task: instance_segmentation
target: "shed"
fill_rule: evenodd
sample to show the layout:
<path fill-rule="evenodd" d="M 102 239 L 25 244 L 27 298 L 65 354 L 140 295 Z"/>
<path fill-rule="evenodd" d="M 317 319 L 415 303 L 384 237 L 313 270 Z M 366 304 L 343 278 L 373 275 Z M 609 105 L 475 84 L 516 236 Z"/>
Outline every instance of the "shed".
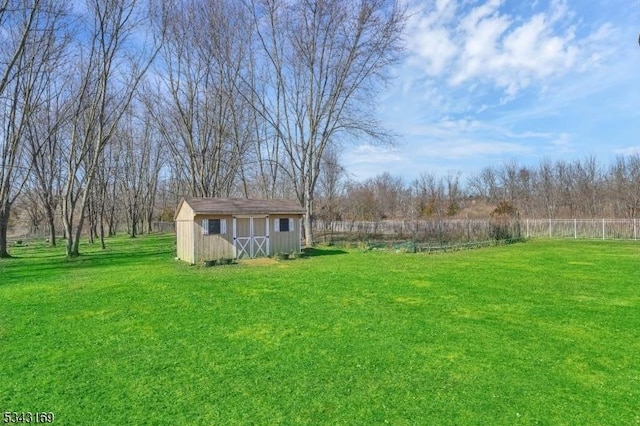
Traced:
<path fill-rule="evenodd" d="M 226 258 L 245 258 L 264 257 L 277 253 L 288 253 L 301 250 L 301 238 L 302 218 L 305 211 L 296 201 L 268 199 L 226 198 L 184 198 L 180 202 L 175 214 L 177 246 L 177 258 L 192 264 L 204 261 Z"/>

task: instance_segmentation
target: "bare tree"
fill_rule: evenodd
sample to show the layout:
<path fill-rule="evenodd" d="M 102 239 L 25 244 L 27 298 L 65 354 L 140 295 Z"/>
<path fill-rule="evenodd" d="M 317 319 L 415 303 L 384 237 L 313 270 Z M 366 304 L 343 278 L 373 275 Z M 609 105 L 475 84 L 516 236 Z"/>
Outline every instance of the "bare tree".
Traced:
<path fill-rule="evenodd" d="M 469 188 L 476 196 L 483 198 L 486 202 L 494 205 L 504 198 L 503 188 L 499 185 L 498 171 L 493 167 L 484 167 L 478 175 L 472 177 L 468 182 Z"/>
<path fill-rule="evenodd" d="M 252 120 L 250 107 L 237 92 L 238 81 L 247 63 L 249 32 L 240 3 L 229 1 L 190 0 L 183 2 L 172 2 L 165 5 L 162 16 L 161 29 L 166 35 L 166 41 L 162 50 L 162 84 L 157 97 L 159 108 L 155 110 L 156 120 L 168 146 L 171 150 L 174 170 L 181 173 L 177 178 L 187 180 L 189 193 L 194 196 L 229 196 L 241 168 L 249 140 L 254 136 L 249 125 Z"/>
<path fill-rule="evenodd" d="M 460 178 L 461 172 L 455 172 L 451 171 L 447 173 L 444 179 L 446 185 L 447 203 L 446 214 L 451 217 L 456 216 L 462 207 L 461 203 L 463 195 L 463 192 L 460 183 Z"/>
<path fill-rule="evenodd" d="M 35 119 L 36 114 L 46 97 L 47 77 L 59 52 L 59 27 L 63 14 L 63 8 L 59 2 L 44 0 L 3 0 L 0 7 L 0 75 L 0 257 L 8 257 L 7 246 L 8 223 L 11 207 L 27 180 L 31 168 L 31 164 L 26 154 L 25 135 L 28 124 Z"/>
<path fill-rule="evenodd" d="M 243 184 L 242 192 L 247 196 L 270 198 L 288 198 L 293 191 L 293 178 L 290 174 L 287 159 L 283 152 L 282 145 L 267 122 L 254 110 L 251 127 L 255 133 L 254 138 L 244 162 L 244 167 L 241 168 L 241 176 Z M 260 83 L 254 80 L 256 85 Z M 254 100 L 251 104 L 256 104 Z"/>
<path fill-rule="evenodd" d="M 47 78 L 47 94 L 42 106 L 34 115 L 34 119 L 27 123 L 26 135 L 32 171 L 29 184 L 37 195 L 44 211 L 48 226 L 49 236 L 48 240 L 51 247 L 56 247 L 56 223 L 55 216 L 59 203 L 63 177 L 62 172 L 61 137 L 63 138 L 63 126 L 68 117 L 68 108 L 71 104 L 70 100 L 63 97 L 67 94 L 62 90 L 68 77 L 52 75 Z"/>
<path fill-rule="evenodd" d="M 593 218 L 601 215 L 603 210 L 604 194 L 601 190 L 603 181 L 603 171 L 597 159 L 593 156 L 588 156 L 582 161 L 577 160 L 573 166 L 573 172 L 575 176 L 575 182 L 576 196 L 582 215 Z"/>
<path fill-rule="evenodd" d="M 573 164 L 567 161 L 560 160 L 555 163 L 556 180 L 558 187 L 557 195 L 560 207 L 564 207 L 564 211 L 561 211 L 561 215 L 568 217 L 575 217 L 578 209 L 578 204 L 576 199 L 575 178 L 574 168 Z"/>
<path fill-rule="evenodd" d="M 419 204 L 418 205 L 420 216 L 429 217 L 441 217 L 445 212 L 444 201 L 446 192 L 442 180 L 437 178 L 435 174 L 423 172 L 413 184 Z"/>
<path fill-rule="evenodd" d="M 505 162 L 502 166 L 497 168 L 497 183 L 501 193 L 499 201 L 505 201 L 517 208 L 520 200 L 521 193 L 518 180 L 518 172 L 519 166 L 515 160 L 511 160 Z"/>
<path fill-rule="evenodd" d="M 151 231 L 151 224 L 161 167 L 162 153 L 159 144 L 157 135 L 154 130 L 152 118 L 145 106 L 140 104 L 132 104 L 132 108 L 127 112 L 117 131 L 117 140 L 116 145 L 119 153 L 121 166 L 117 178 L 121 203 L 125 208 L 130 236 L 135 237 L 143 231 L 143 225 L 147 223 L 147 231 Z"/>
<path fill-rule="evenodd" d="M 104 148 L 110 141 L 121 118 L 129 105 L 138 85 L 154 58 L 158 48 L 155 44 L 148 51 L 149 45 L 140 39 L 132 40 L 146 20 L 144 15 L 136 0 L 91 0 L 87 2 L 88 41 L 81 40 L 77 48 L 81 52 L 75 65 L 82 72 L 73 89 L 76 101 L 69 125 L 67 145 L 65 149 L 65 166 L 66 180 L 62 192 L 62 217 L 67 239 L 66 250 L 68 256 L 78 256 L 80 239 L 87 206 Z"/>
<path fill-rule="evenodd" d="M 386 70 L 395 62 L 401 49 L 401 36 L 406 16 L 405 12 L 397 1 L 375 0 L 356 2 L 349 0 L 320 0 L 291 3 L 268 0 L 248 0 L 248 4 L 253 12 L 258 44 L 262 52 L 263 62 L 269 68 L 267 84 L 270 88 L 267 98 L 253 97 L 262 116 L 274 129 L 276 139 L 281 143 L 286 154 L 297 197 L 306 209 L 304 222 L 306 245 L 312 245 L 313 241 L 311 221 L 314 211 L 314 198 L 325 149 L 341 140 L 364 135 L 375 140 L 388 140 L 389 136 L 371 114 L 376 87 L 387 78 Z"/>
<path fill-rule="evenodd" d="M 345 191 L 346 193 L 344 210 L 349 218 L 353 220 L 361 220 L 376 221 L 381 219 L 383 214 L 379 209 L 379 205 L 376 199 L 374 190 L 370 181 L 363 183 L 351 182 L 346 185 Z"/>
<path fill-rule="evenodd" d="M 640 154 L 637 153 L 629 156 L 619 156 L 611 167 L 609 173 L 609 183 L 608 185 L 613 196 L 613 209 L 616 214 L 623 217 L 636 218 L 640 216 Z"/>
<path fill-rule="evenodd" d="M 403 206 L 403 198 L 405 194 L 404 184 L 401 177 L 393 176 L 387 172 L 382 173 L 366 181 L 365 184 L 369 186 L 373 189 L 378 207 L 378 211 L 381 211 L 381 219 L 390 218 L 402 218 L 405 214 L 402 208 Z"/>
<path fill-rule="evenodd" d="M 319 179 L 320 202 L 321 202 L 319 216 L 328 221 L 339 220 L 341 216 L 339 204 L 340 198 L 344 184 L 344 179 L 346 175 L 346 170 L 340 164 L 337 152 L 332 146 L 325 151 Z"/>
<path fill-rule="evenodd" d="M 143 187 L 142 206 L 142 217 L 146 225 L 147 233 L 152 233 L 152 223 L 156 208 L 156 202 L 159 186 L 159 182 L 163 166 L 163 162 L 166 158 L 160 144 L 160 137 L 152 126 L 150 114 L 146 114 L 144 118 L 144 133 L 145 149 L 144 162 L 142 162 L 142 175 L 141 182 Z"/>
<path fill-rule="evenodd" d="M 29 228 L 29 235 L 35 235 L 40 233 L 42 222 L 45 216 L 44 210 L 36 190 L 32 188 L 24 188 L 21 194 L 22 213 L 26 212 Z"/>
<path fill-rule="evenodd" d="M 119 184 L 122 173 L 122 160 L 123 156 L 119 144 L 115 143 L 109 144 L 105 147 L 101 156 L 100 164 L 96 171 L 95 184 L 92 186 L 89 201 L 89 207 L 92 211 L 93 215 L 89 214 L 90 225 L 89 229 L 90 237 L 98 235 L 102 249 L 106 249 L 105 236 L 111 236 L 115 235 L 120 212 L 121 198 L 120 200 Z M 105 225 L 107 229 L 105 233 Z"/>
<path fill-rule="evenodd" d="M 538 211 L 544 212 L 542 214 L 549 218 L 555 218 L 558 213 L 558 208 L 560 200 L 558 198 L 558 186 L 553 164 L 550 160 L 544 159 L 539 165 L 537 171 L 537 182 L 535 188 L 537 203 L 539 207 Z"/>

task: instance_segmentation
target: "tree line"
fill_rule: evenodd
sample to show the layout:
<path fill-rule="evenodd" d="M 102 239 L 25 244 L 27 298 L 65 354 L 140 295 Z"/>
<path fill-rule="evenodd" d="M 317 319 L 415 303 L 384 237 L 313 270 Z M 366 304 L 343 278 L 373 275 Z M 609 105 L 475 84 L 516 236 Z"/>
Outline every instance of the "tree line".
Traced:
<path fill-rule="evenodd" d="M 305 208 L 305 239 L 312 243 L 311 224 L 319 179 L 327 153 L 362 136 L 389 143 L 391 137 L 371 113 L 377 91 L 390 76 L 389 71 L 401 53 L 406 10 L 396 0 L 319 0 L 296 2 L 269 0 L 180 0 L 147 3 L 141 0 L 90 0 L 66 3 L 55 0 L 0 0 L 0 257 L 7 257 L 7 233 L 13 204 L 23 203 L 32 219 L 46 218 L 50 245 L 56 245 L 57 225 L 61 221 L 67 256 L 77 256 L 83 231 L 102 242 L 124 218 L 132 237 L 149 227 L 158 205 L 173 206 L 179 196 L 226 197 L 295 197 Z"/>
<path fill-rule="evenodd" d="M 543 160 L 535 166 L 520 165 L 516 160 L 508 161 L 498 166 L 489 166 L 463 180 L 461 172 L 449 172 L 444 177 L 426 172 L 408 184 L 400 176 L 393 176 L 386 172 L 361 182 L 353 182 L 346 179 L 346 171 L 337 166 L 327 165 L 321 178 L 321 204 L 317 216 L 326 221 L 355 220 L 377 221 L 384 219 L 402 219 L 407 220 L 437 218 L 482 217 L 486 218 L 492 215 L 507 215 L 531 218 L 559 219 L 564 218 L 640 218 L 640 153 L 619 156 L 608 165 L 591 156 L 574 160 Z"/>

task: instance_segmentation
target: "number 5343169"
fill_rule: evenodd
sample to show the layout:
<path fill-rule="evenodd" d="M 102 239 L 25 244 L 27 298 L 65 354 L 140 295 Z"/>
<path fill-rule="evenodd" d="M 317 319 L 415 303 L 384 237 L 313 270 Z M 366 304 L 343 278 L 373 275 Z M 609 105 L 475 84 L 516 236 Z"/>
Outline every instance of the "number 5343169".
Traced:
<path fill-rule="evenodd" d="M 8 411 L 3 413 L 3 423 L 53 423 L 55 419 L 55 416 L 53 412 L 12 412 Z"/>

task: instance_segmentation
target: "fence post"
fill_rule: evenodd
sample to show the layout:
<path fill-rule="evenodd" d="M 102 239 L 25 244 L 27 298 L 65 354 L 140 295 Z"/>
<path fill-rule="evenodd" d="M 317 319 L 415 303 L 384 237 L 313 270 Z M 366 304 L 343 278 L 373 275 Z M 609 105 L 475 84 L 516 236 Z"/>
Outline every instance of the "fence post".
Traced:
<path fill-rule="evenodd" d="M 526 222 L 526 231 L 527 237 L 525 238 L 529 239 L 530 235 L 529 230 L 529 220 L 527 217 Z"/>
<path fill-rule="evenodd" d="M 577 239 L 577 219 L 574 219 L 574 239 Z"/>
<path fill-rule="evenodd" d="M 551 218 L 549 218 L 549 238 L 552 238 L 552 225 Z"/>
<path fill-rule="evenodd" d="M 605 240 L 605 219 L 602 219 L 602 239 Z"/>

